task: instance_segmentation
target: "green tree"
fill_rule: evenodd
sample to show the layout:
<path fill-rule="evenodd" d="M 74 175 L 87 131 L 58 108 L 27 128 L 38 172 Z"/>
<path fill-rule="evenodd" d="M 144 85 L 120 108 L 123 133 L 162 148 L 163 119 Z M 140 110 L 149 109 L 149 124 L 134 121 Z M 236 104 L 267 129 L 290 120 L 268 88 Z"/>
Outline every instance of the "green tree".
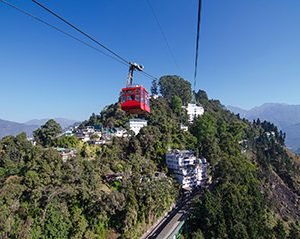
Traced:
<path fill-rule="evenodd" d="M 52 238 L 50 239 L 61 238 L 59 239 L 69 238 L 69 235 L 71 227 L 71 222 L 69 217 L 69 213 L 66 207 L 64 204 L 60 205 L 56 203 L 54 204 L 49 205 L 46 216 L 45 221 L 43 232 L 43 238 Z"/>
<path fill-rule="evenodd" d="M 196 96 L 196 100 L 197 102 L 208 101 L 208 97 L 206 92 L 204 90 L 200 90 L 194 95 Z"/>
<path fill-rule="evenodd" d="M 53 145 L 58 147 L 67 148 L 77 148 L 79 146 L 80 142 L 80 141 L 77 137 L 73 136 L 64 136 L 57 138 L 53 141 Z"/>
<path fill-rule="evenodd" d="M 197 231 L 192 233 L 192 238 L 195 239 L 205 239 L 205 238 L 201 230 L 200 229 L 198 230 Z"/>
<path fill-rule="evenodd" d="M 276 225 L 273 230 L 274 230 L 274 232 L 276 239 L 285 239 L 287 235 L 286 232 L 286 230 L 285 230 L 283 222 L 280 220 L 278 220 Z"/>
<path fill-rule="evenodd" d="M 154 95 L 158 95 L 158 84 L 156 79 L 155 78 L 152 82 L 151 90 L 151 94 Z"/>
<path fill-rule="evenodd" d="M 88 125 L 93 126 L 97 124 L 98 124 L 99 119 L 98 118 L 96 114 L 94 113 L 93 112 L 88 121 Z"/>
<path fill-rule="evenodd" d="M 181 98 L 175 95 L 172 99 L 171 104 L 171 106 L 174 112 L 178 115 L 180 115 L 180 114 L 182 110 L 182 102 Z"/>
<path fill-rule="evenodd" d="M 165 98 L 170 102 L 171 102 L 173 97 L 177 96 L 181 98 L 183 104 L 185 105 L 191 101 L 192 97 L 191 86 L 190 82 L 189 82 L 178 76 L 173 76 L 167 75 L 169 76 L 164 76 L 160 78 L 159 83 L 160 88 L 160 92 L 164 98 Z"/>
<path fill-rule="evenodd" d="M 198 146 L 199 150 L 203 155 L 205 157 L 213 163 L 213 159 L 214 161 L 220 149 L 219 148 L 217 141 L 217 125 L 216 118 L 212 116 L 212 115 L 208 113 L 204 113 L 202 116 L 197 119 L 191 127 L 190 129 L 192 134 L 197 138 L 198 142 Z"/>
<path fill-rule="evenodd" d="M 38 144 L 40 144 L 43 146 L 52 146 L 57 136 L 62 133 L 62 129 L 61 127 L 55 120 L 51 119 L 50 118 L 45 124 L 35 131 L 33 133 L 34 138 Z"/>
<path fill-rule="evenodd" d="M 300 238 L 300 230 L 299 225 L 298 227 L 295 223 L 291 223 L 289 230 L 289 233 L 287 238 L 290 239 L 296 239 Z"/>

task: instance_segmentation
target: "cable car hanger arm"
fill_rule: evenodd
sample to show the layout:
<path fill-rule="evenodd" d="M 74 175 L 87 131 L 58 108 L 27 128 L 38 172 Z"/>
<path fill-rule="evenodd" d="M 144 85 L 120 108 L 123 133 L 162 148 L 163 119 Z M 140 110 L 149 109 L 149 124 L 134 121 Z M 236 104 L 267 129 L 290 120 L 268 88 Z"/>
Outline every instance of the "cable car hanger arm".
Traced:
<path fill-rule="evenodd" d="M 133 74 L 134 70 L 141 71 L 145 70 L 144 69 L 144 66 L 142 65 L 140 65 L 136 63 L 129 62 L 130 66 L 129 67 L 129 71 L 128 75 L 127 86 L 132 85 L 133 81 Z"/>

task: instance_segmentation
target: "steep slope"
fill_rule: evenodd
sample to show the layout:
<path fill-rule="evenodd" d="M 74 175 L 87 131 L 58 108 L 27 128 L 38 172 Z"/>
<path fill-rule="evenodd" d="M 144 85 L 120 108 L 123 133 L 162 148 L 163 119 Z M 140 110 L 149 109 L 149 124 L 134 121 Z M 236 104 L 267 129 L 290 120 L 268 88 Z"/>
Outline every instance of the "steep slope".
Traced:
<path fill-rule="evenodd" d="M 198 94 L 198 99 L 205 107 L 208 114 L 200 118 L 192 127 L 192 133 L 196 135 L 203 151 L 209 161 L 215 165 L 212 169 L 213 183 L 210 188 L 204 194 L 203 198 L 194 202 L 194 206 L 188 221 L 188 227 L 184 238 L 288 238 L 299 238 L 300 232 L 297 223 L 300 219 L 300 204 L 299 200 L 300 192 L 300 168 L 299 159 L 288 151 L 284 146 L 284 136 L 275 125 L 268 122 L 257 122 L 253 124 L 245 120 L 239 120 L 225 110 L 219 102 L 210 100 Z"/>
<path fill-rule="evenodd" d="M 286 141 L 286 145 L 292 149 L 293 150 L 300 153 L 300 123 L 296 124 L 295 124 L 287 126 L 283 128 L 283 131 L 286 132 L 287 136 Z"/>

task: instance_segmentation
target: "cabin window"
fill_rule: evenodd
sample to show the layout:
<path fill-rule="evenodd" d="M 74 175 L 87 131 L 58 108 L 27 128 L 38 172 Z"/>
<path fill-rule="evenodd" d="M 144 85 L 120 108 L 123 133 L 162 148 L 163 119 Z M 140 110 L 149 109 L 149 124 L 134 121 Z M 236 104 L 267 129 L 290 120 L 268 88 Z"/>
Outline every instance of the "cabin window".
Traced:
<path fill-rule="evenodd" d="M 122 95 L 121 97 L 121 101 L 123 104 L 126 100 L 126 95 Z"/>
<path fill-rule="evenodd" d="M 140 102 L 141 97 L 140 99 L 140 93 L 141 95 L 140 89 L 137 89 L 136 92 L 136 99 L 135 100 L 139 102 Z"/>
<path fill-rule="evenodd" d="M 126 93 L 130 95 L 134 93 L 133 90 L 127 90 Z"/>
<path fill-rule="evenodd" d="M 127 99 L 130 101 L 135 100 L 135 95 L 133 94 L 130 95 L 129 94 Z"/>
<path fill-rule="evenodd" d="M 144 96 L 145 94 L 144 98 L 145 100 L 145 104 L 149 105 L 149 97 L 147 92 L 144 92 Z"/>
<path fill-rule="evenodd" d="M 141 98 L 141 102 L 144 103 L 144 95 L 142 93 Z"/>

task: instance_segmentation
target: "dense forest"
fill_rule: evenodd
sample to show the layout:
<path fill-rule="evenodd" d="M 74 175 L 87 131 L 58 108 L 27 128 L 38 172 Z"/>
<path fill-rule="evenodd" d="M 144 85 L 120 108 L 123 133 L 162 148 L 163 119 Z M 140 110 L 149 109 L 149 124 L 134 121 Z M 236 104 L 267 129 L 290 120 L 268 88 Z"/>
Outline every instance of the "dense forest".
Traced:
<path fill-rule="evenodd" d="M 205 190 L 203 196 L 195 200 L 192 211 L 187 224 L 186 237 L 191 238 L 293 238 L 300 238 L 299 222 L 300 216 L 300 204 L 298 200 L 300 193 L 300 166 L 298 158 L 287 151 L 284 145 L 285 134 L 271 123 L 259 120 L 252 122 L 239 118 L 239 115 L 234 115 L 227 111 L 218 101 L 208 100 L 205 92 L 198 92 L 197 99 L 206 109 L 206 113 L 190 127 L 191 133 L 197 137 L 198 149 L 208 158 L 212 165 L 213 184 L 210 188 Z"/>
<path fill-rule="evenodd" d="M 178 76 L 163 76 L 158 82 L 154 81 L 151 90 L 153 95 L 161 94 L 151 99 L 151 114 L 143 116 L 148 120 L 148 126 L 142 128 L 138 136 L 130 132 L 128 137 L 114 138 L 110 144 L 98 145 L 90 145 L 80 141 L 75 136 L 61 136 L 62 128 L 52 119 L 33 133 L 37 144 L 33 146 L 24 133 L 3 138 L 0 143 L 0 238 L 84 238 L 88 239 L 117 238 L 137 239 L 181 197 L 181 189 L 168 170 L 165 163 L 165 153 L 170 149 L 189 149 L 208 160 L 210 166 L 209 171 L 212 178 L 212 184 L 204 190 L 203 194 L 194 200 L 182 237 L 189 238 L 300 238 L 299 222 L 300 218 L 300 160 L 284 147 L 285 136 L 273 123 L 257 121 L 250 122 L 226 110 L 218 100 L 208 99 L 207 93 L 201 90 L 195 94 L 196 102 L 204 106 L 205 114 L 188 124 L 188 116 L 183 106 L 192 100 L 191 84 Z M 116 103 L 106 107 L 98 114 L 94 114 L 80 126 L 124 127 L 128 129 L 126 122 L 137 115 L 129 115 L 120 109 L 120 105 Z M 75 148 L 77 152 L 77 157 L 63 161 L 55 147 Z M 109 175 L 119 175 L 118 179 L 108 181 Z M 180 129 L 180 124 L 188 125 L 188 132 Z"/>

